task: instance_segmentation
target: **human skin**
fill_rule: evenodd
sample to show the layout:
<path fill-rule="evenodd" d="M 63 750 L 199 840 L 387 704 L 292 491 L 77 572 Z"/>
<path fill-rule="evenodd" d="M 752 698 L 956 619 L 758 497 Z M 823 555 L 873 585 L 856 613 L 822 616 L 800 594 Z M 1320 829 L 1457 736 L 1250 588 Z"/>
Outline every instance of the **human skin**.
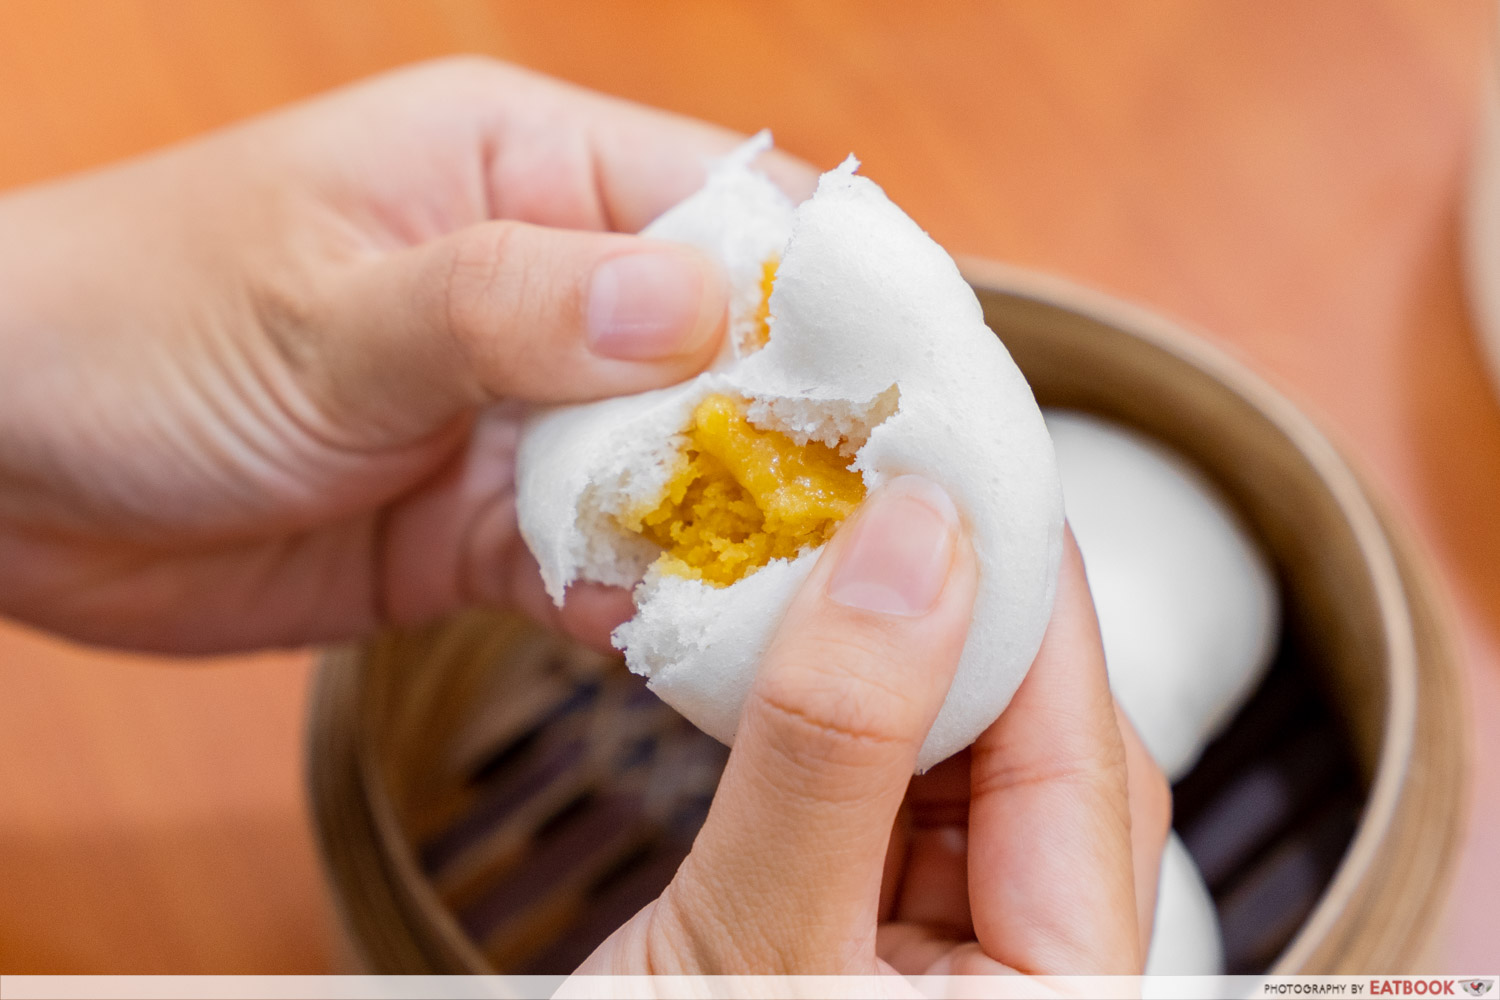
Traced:
<path fill-rule="evenodd" d="M 517 535 L 510 491 L 516 404 L 582 400 L 664 386 L 697 372 L 720 340 L 725 294 L 717 268 L 691 250 L 625 236 L 702 184 L 705 157 L 730 149 L 739 136 L 487 62 L 459 59 L 397 73 L 130 163 L 0 199 L 0 373 L 0 611 L 89 641 L 170 652 L 203 653 L 351 637 L 382 623 L 419 621 L 463 604 L 519 602 L 545 616 L 535 573 Z M 655 308 L 597 350 L 589 346 L 591 297 L 600 262 L 650 251 L 675 271 Z M 598 640 L 628 606 L 619 594 L 579 591 L 563 616 L 573 630 Z M 766 165 L 794 191 L 810 191 L 812 170 L 778 155 Z"/>
<path fill-rule="evenodd" d="M 863 570 L 895 589 L 921 579 L 934 558 L 909 556 L 923 519 L 922 504 L 897 496 L 900 480 L 878 491 L 830 541 L 776 634 L 752 689 L 717 796 L 688 857 L 662 895 L 612 936 L 577 970 L 584 975 L 784 974 L 1029 975 L 1139 974 L 1149 936 L 1156 872 L 1169 814 L 1166 786 L 1113 704 L 1081 558 L 1067 535 L 1056 609 L 1041 650 L 1008 709 L 968 750 L 915 780 L 910 777 L 920 746 L 948 690 L 962 647 L 977 576 L 973 554 L 952 516 L 944 578 L 918 613 L 892 613 L 877 584 L 856 588 L 853 607 L 840 581 Z"/>
<path fill-rule="evenodd" d="M 511 477 L 517 420 L 527 405 L 592 399 L 667 385 L 698 372 L 722 340 L 727 290 L 716 266 L 692 250 L 628 235 L 702 184 L 706 159 L 730 149 L 741 136 L 486 61 L 462 58 L 406 69 L 122 165 L 0 197 L 0 613 L 87 642 L 175 653 L 212 653 L 349 638 L 386 624 L 424 621 L 464 605 L 517 606 L 597 646 L 632 610 L 625 592 L 575 585 L 563 610 L 553 609 L 516 529 Z M 1118 972 L 1137 969 L 1169 808 L 1162 778 L 1114 715 L 1094 646 L 1079 639 L 1038 666 L 971 760 L 998 760 L 984 748 L 1016 731 L 1062 761 L 1097 760 L 1108 765 L 1070 792 L 1078 809 L 1000 825 L 1059 871 L 1099 874 L 1070 888 L 1095 902 L 1090 920 L 1112 922 L 1089 963 Z M 980 821 L 993 797 L 968 794 L 960 758 L 922 780 L 899 812 L 911 765 L 898 778 L 886 746 L 856 742 L 849 751 L 884 827 L 879 855 L 865 851 L 859 891 L 879 886 L 893 823 L 891 897 L 856 932 L 888 951 L 906 965 L 959 938 L 1014 968 L 1051 968 L 1048 947 L 1027 944 L 1030 924 L 1072 918 L 1044 907 L 995 926 L 986 902 L 1029 884 L 1023 873 L 990 863 L 997 825 Z M 961 646 L 972 582 L 945 585 L 940 627 L 927 611 L 927 648 L 901 646 L 883 613 L 793 616 L 778 650 L 819 643 L 868 653 L 849 661 L 848 684 L 900 654 L 930 667 L 896 743 L 909 737 L 952 670 L 933 650 Z M 674 970 L 766 971 L 849 965 L 852 945 L 832 936 L 745 954 L 686 944 Z M 746 876 L 728 849 L 708 854 L 703 840 L 667 898 L 672 907 L 694 898 L 680 885 L 727 886 Z M 1070 564 L 1047 648 L 1094 627 L 1081 572 Z M 965 854 L 922 825 L 932 808 L 969 814 L 967 899 L 949 892 Z M 774 818 L 733 764 L 713 813 L 766 824 Z M 1091 697 L 1077 742 L 1054 747 L 1032 722 Z M 816 173 L 776 153 L 761 163 L 794 198 L 810 193 Z M 816 858 L 820 849 L 771 824 L 761 839 L 782 857 Z M 1056 838 L 1045 824 L 1103 817 L 1100 838 Z M 854 890 L 808 874 L 808 898 L 842 899 Z M 755 937 L 769 913 L 747 911 L 738 927 Z M 952 567 L 970 564 L 967 540 L 954 540 Z M 675 945 L 647 935 L 662 960 Z M 930 841 L 958 857 L 935 862 Z M 858 763 L 862 747 L 883 761 Z"/>

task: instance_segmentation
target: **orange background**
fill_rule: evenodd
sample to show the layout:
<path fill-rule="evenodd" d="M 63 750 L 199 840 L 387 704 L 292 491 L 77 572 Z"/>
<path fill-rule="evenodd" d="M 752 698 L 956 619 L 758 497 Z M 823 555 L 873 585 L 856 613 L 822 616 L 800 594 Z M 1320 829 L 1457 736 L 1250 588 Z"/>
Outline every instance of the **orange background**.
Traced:
<path fill-rule="evenodd" d="M 783 146 L 826 168 L 854 149 L 875 178 L 948 248 L 1060 272 L 1176 315 L 1239 355 L 1317 417 L 1406 514 L 1444 573 L 1462 629 L 1478 733 L 1475 817 L 1435 961 L 1450 972 L 1492 968 L 1500 954 L 1500 510 L 1500 411 L 1483 374 L 1459 279 L 1459 219 L 1490 25 L 1490 7 L 1472 2 L 1049 2 L 990 4 L 700 2 L 499 4 L 459 2 L 58 2 L 11 0 L 0 6 L 0 189 L 128 156 L 399 63 L 452 52 L 485 52 L 618 94 L 751 130 L 769 124 Z M 322 890 L 300 780 L 300 737 L 310 662 L 304 653 L 237 658 L 205 667 L 102 654 L 0 626 L 0 970 L 8 972 L 304 972 L 338 968 L 335 922 Z"/>

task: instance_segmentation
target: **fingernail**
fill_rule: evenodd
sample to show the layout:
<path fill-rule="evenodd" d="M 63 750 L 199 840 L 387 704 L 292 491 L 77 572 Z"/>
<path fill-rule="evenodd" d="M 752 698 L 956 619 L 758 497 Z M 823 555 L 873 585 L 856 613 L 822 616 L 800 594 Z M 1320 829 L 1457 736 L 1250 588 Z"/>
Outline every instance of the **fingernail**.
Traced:
<path fill-rule="evenodd" d="M 601 356 L 624 360 L 656 360 L 690 352 L 707 331 L 700 330 L 705 276 L 703 266 L 685 251 L 661 250 L 637 252 L 611 258 L 596 267 L 589 292 L 587 333 L 590 349 Z"/>
<path fill-rule="evenodd" d="M 951 566 L 958 521 L 956 509 L 947 494 L 937 485 L 919 476 L 903 476 L 891 481 L 869 499 L 852 526 L 855 535 L 845 544 L 826 589 L 829 599 L 852 608 L 904 616 L 920 616 L 931 609 L 942 591 Z"/>

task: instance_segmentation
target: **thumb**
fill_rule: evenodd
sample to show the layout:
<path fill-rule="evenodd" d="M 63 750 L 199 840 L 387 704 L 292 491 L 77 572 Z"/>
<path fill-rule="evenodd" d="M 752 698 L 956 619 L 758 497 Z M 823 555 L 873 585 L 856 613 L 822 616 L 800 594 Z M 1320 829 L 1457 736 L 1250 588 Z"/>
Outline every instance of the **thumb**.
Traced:
<path fill-rule="evenodd" d="M 768 652 L 745 707 L 728 764 L 708 818 L 688 858 L 658 905 L 654 921 L 670 921 L 674 933 L 692 940 L 697 972 L 851 973 L 872 971 L 879 890 L 889 838 L 919 751 L 949 688 L 966 636 L 977 579 L 976 562 L 949 496 L 927 480 L 906 475 L 877 490 L 831 541 L 791 606 Z"/>
<path fill-rule="evenodd" d="M 642 391 L 681 381 L 703 368 L 717 352 L 726 321 L 727 286 L 718 266 L 692 247 L 632 236 L 547 228 L 509 221 L 492 221 L 352 267 L 330 288 L 312 345 L 314 363 L 297 366 L 304 379 L 313 379 L 314 398 L 338 415 L 360 417 L 388 438 L 425 435 L 459 412 L 505 397 L 540 402 L 569 402 Z"/>

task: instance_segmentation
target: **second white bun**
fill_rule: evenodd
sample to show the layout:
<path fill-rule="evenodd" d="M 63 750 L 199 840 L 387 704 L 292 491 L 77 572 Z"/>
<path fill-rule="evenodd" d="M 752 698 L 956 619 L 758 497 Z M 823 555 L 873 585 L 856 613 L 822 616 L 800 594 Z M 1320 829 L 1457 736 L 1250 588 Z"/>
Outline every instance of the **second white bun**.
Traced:
<path fill-rule="evenodd" d="M 1192 857 L 1174 831 L 1169 836 L 1162 855 L 1153 928 L 1144 971 L 1147 976 L 1222 975 L 1224 971 L 1224 952 L 1221 931 L 1214 902 Z"/>
<path fill-rule="evenodd" d="M 1159 444 L 1109 421 L 1073 411 L 1048 409 L 1045 417 L 1056 448 L 1069 523 L 1082 553 L 1098 617 L 1112 689 L 1155 760 L 1173 782 L 1185 774 L 1262 679 L 1274 652 L 1280 627 L 1277 586 L 1265 558 L 1217 489 L 1186 461 Z"/>
<path fill-rule="evenodd" d="M 870 491 L 898 476 L 916 473 L 942 486 L 953 500 L 976 548 L 980 575 L 972 626 L 949 696 L 921 749 L 917 768 L 923 771 L 971 743 L 1006 707 L 1037 651 L 1051 613 L 1061 546 L 1061 494 L 1050 441 L 1029 387 L 994 334 L 985 326 L 979 304 L 951 258 L 849 161 L 822 177 L 815 196 L 794 209 L 748 161 L 764 146 L 751 144 L 715 168 L 704 190 L 672 210 L 643 234 L 693 243 L 723 262 L 735 290 L 729 322 L 737 344 L 764 259 L 779 254 L 767 347 L 726 357 L 716 369 L 670 389 L 543 413 L 528 422 L 518 452 L 517 490 L 520 525 L 553 599 L 561 603 L 566 587 L 577 580 L 634 585 L 638 614 L 614 634 L 629 663 L 660 697 L 708 733 L 730 744 L 759 662 L 786 609 L 821 550 L 769 564 L 727 587 L 646 570 L 660 550 L 620 528 L 614 517 L 660 495 L 696 403 L 712 392 L 748 399 L 750 420 L 800 440 L 857 446 L 854 465 Z"/>

